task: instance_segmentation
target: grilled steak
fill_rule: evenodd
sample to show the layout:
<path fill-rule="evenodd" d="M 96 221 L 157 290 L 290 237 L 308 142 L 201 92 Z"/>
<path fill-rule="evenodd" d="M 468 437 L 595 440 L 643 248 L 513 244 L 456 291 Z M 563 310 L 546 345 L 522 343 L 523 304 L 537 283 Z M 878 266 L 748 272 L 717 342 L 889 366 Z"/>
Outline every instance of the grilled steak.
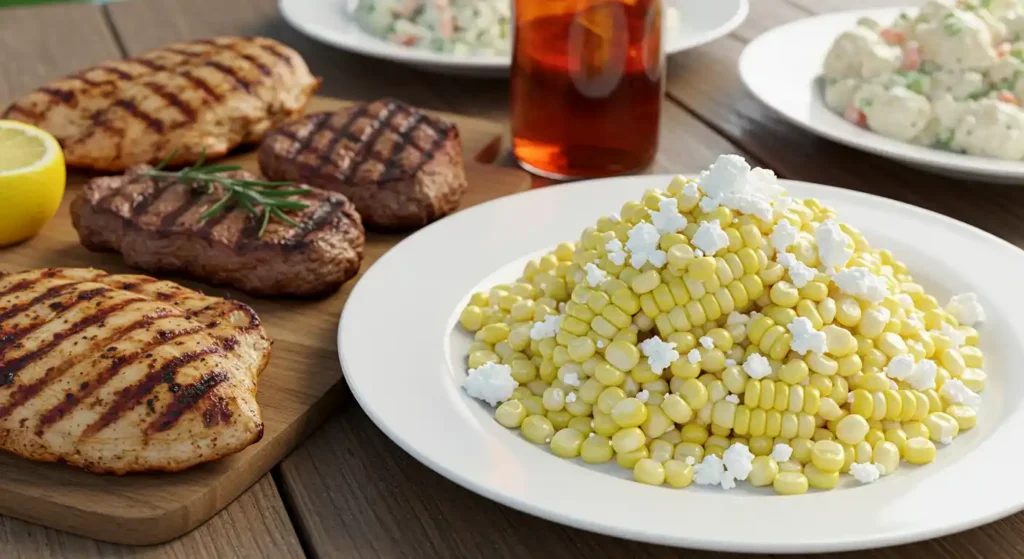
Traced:
<path fill-rule="evenodd" d="M 268 130 L 300 113 L 319 84 L 297 52 L 275 41 L 264 38 L 221 37 L 174 44 L 132 58 L 105 62 L 36 90 L 8 107 L 1 117 L 27 122 L 51 132 L 62 144 L 67 165 L 119 172 L 135 164 L 160 162 L 177 151 L 171 165 L 194 163 L 204 149 L 208 157 L 220 157 L 237 145 L 259 141 Z"/>
<path fill-rule="evenodd" d="M 241 303 L 210 297 L 172 283 L 134 275 L 111 275 L 92 269 L 47 269 L 0 275 L 0 448 L 36 461 L 63 461 L 93 472 L 122 474 L 143 471 L 177 471 L 237 452 L 262 438 L 263 426 L 255 399 L 257 378 L 269 360 L 271 344 L 253 310 Z"/>
<path fill-rule="evenodd" d="M 368 227 L 389 228 L 405 228 L 421 226 L 446 215 L 457 207 L 467 186 L 458 131 L 455 126 L 395 100 L 386 99 L 333 113 L 312 114 L 274 130 L 264 139 L 259 150 L 259 161 L 262 173 L 273 180 L 292 180 L 343 193 L 352 201 Z"/>
<path fill-rule="evenodd" d="M 153 272 L 183 272 L 213 283 L 228 284 L 256 295 L 320 295 L 334 291 L 359 271 L 365 239 L 362 224 L 351 203 L 341 194 L 314 189 L 310 193 L 289 197 L 307 204 L 306 209 L 290 211 L 288 215 L 298 226 L 272 218 L 263 234 L 259 236 L 261 221 L 241 207 L 235 206 L 205 221 L 201 216 L 225 195 L 220 185 L 215 185 L 205 194 L 191 186 L 169 179 L 155 179 L 139 174 L 149 167 L 142 166 L 131 170 L 126 175 L 93 179 L 72 203 L 71 214 L 82 244 L 91 250 L 120 252 L 129 264 Z M 233 176 L 255 178 L 245 172 L 236 172 Z"/>

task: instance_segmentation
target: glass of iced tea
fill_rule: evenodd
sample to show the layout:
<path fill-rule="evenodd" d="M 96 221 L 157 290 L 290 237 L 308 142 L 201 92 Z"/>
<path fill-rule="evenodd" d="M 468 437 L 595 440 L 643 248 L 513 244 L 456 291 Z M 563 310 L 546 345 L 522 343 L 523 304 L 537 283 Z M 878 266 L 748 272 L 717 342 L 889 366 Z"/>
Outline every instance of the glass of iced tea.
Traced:
<path fill-rule="evenodd" d="M 521 166 L 534 173 L 557 179 L 614 175 L 636 170 L 648 165 L 656 154 L 665 69 L 661 44 L 662 0 L 514 0 L 515 31 L 511 83 L 511 109 L 514 152 Z"/>

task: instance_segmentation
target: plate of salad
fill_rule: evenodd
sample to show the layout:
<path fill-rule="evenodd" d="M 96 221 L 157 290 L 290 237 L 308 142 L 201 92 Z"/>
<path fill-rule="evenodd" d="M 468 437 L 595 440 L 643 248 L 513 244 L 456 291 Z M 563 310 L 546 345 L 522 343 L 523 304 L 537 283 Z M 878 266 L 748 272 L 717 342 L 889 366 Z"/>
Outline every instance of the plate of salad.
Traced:
<path fill-rule="evenodd" d="M 506 76 L 511 63 L 513 26 L 513 0 L 280 0 L 281 13 L 289 23 L 303 33 L 319 41 L 347 51 L 415 66 L 428 71 L 460 75 Z M 727 34 L 743 22 L 749 10 L 748 0 L 665 0 L 663 36 L 666 54 L 673 54 L 699 46 Z"/>

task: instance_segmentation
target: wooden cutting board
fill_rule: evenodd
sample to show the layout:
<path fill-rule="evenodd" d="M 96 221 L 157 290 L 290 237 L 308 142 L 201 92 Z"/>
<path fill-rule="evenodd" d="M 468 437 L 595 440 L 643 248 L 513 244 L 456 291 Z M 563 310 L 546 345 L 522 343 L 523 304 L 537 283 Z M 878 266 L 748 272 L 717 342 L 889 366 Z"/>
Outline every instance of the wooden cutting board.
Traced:
<path fill-rule="evenodd" d="M 231 457 L 175 474 L 143 474 L 120 477 L 92 475 L 60 464 L 35 463 L 0 451 L 0 513 L 97 539 L 133 545 L 153 544 L 176 538 L 206 521 L 267 473 L 324 420 L 346 393 L 336 349 L 336 327 L 341 310 L 358 276 L 331 297 L 321 300 L 257 299 L 232 290 L 175 277 L 163 277 L 212 295 L 235 297 L 256 309 L 274 343 L 270 364 L 259 378 L 257 399 L 265 422 L 264 438 L 258 443 Z M 142 273 L 125 265 L 118 254 L 93 254 L 80 246 L 67 209 L 88 175 L 70 174 L 68 190 L 57 215 L 38 237 L 16 246 L 0 250 L 0 269 L 8 271 L 45 267 L 95 267 L 114 273 Z M 530 178 L 523 171 L 491 165 L 500 152 L 503 129 L 499 124 L 453 115 L 441 115 L 456 122 L 461 132 L 470 187 L 462 204 L 462 208 L 529 188 Z M 370 233 L 367 238 L 363 271 L 406 235 Z M 258 173 L 255 153 L 248 149 L 224 160 Z M 350 102 L 316 97 L 307 110 L 334 110 Z M 329 471 L 332 464 L 320 465 Z"/>

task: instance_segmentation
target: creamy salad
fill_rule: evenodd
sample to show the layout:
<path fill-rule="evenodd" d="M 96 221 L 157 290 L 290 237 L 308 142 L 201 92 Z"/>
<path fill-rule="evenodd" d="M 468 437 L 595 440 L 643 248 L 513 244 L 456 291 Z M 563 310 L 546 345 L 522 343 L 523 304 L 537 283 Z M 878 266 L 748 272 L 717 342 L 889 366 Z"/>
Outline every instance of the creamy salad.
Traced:
<path fill-rule="evenodd" d="M 356 19 L 367 32 L 395 44 L 442 53 L 492 55 L 507 55 L 511 53 L 511 0 L 359 0 L 355 9 Z"/>
<path fill-rule="evenodd" d="M 903 14 L 887 24 L 862 18 L 855 28 L 837 37 L 824 63 L 825 99 L 827 105 L 850 121 L 884 135 L 907 142 L 969 154 L 1011 160 L 1024 160 L 1024 78 L 1024 6 L 1017 0 L 926 1 L 916 16 Z"/>

